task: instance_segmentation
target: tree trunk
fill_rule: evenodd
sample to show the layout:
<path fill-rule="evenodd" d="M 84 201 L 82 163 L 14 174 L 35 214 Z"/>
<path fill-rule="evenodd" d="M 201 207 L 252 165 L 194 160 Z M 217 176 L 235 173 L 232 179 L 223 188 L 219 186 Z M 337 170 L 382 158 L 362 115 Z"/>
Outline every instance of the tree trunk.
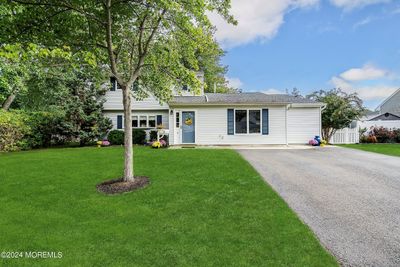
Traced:
<path fill-rule="evenodd" d="M 328 143 L 330 143 L 331 138 L 332 138 L 336 131 L 335 129 L 329 128 L 324 128 L 322 131 L 322 138 Z"/>
<path fill-rule="evenodd" d="M 13 93 L 11 93 L 5 101 L 2 106 L 2 109 L 6 111 L 8 110 L 16 97 L 17 96 Z"/>
<path fill-rule="evenodd" d="M 128 182 L 129 181 L 134 181 L 133 160 L 132 128 L 131 115 L 132 112 L 131 107 L 131 98 L 130 91 L 128 86 L 122 86 L 123 96 L 124 118 L 124 129 L 125 133 L 124 138 L 124 147 L 125 151 L 124 168 L 124 181 Z"/>
<path fill-rule="evenodd" d="M 330 128 L 323 128 L 322 133 L 322 139 L 324 140 L 328 143 L 330 142 L 329 131 L 330 133 Z"/>

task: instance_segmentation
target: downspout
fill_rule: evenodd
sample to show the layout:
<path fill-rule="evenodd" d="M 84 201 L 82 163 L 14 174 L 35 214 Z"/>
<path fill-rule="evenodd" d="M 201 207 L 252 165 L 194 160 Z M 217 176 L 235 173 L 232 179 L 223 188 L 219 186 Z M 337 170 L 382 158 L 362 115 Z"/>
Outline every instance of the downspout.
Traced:
<path fill-rule="evenodd" d="M 288 140 L 288 111 L 291 106 L 291 104 L 287 104 L 289 105 L 286 105 L 285 112 L 285 133 L 286 143 L 287 147 L 289 145 Z"/>

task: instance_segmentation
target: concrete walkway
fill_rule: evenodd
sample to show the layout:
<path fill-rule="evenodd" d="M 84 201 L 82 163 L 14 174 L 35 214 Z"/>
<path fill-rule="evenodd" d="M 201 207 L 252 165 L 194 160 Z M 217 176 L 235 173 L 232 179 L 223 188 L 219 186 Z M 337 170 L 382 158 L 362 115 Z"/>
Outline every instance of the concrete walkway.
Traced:
<path fill-rule="evenodd" d="M 264 178 L 283 198 L 299 216 L 314 232 L 318 237 L 323 245 L 345 266 L 400 266 L 400 157 L 394 157 L 351 149 L 332 147 L 323 149 L 303 150 L 238 150 L 258 171 Z"/>

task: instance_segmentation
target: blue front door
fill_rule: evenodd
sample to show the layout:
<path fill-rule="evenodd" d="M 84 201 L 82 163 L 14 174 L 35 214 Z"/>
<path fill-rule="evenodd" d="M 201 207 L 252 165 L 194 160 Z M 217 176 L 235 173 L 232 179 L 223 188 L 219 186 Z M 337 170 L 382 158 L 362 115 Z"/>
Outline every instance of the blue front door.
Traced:
<path fill-rule="evenodd" d="M 195 112 L 192 111 L 188 112 L 183 111 L 182 114 L 182 143 L 194 144 L 195 142 Z"/>

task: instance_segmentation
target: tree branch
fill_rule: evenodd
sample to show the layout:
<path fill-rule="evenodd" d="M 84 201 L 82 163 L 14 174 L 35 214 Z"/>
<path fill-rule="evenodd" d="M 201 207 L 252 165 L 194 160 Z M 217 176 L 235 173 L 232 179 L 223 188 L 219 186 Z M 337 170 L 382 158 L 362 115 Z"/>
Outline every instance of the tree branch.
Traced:
<path fill-rule="evenodd" d="M 143 67 L 145 57 L 147 56 L 149 46 L 155 35 L 155 34 L 159 28 L 161 22 L 167 10 L 163 9 L 152 30 L 150 35 L 146 41 L 143 48 L 139 48 L 139 59 L 136 67 L 132 72 L 129 80 L 128 83 L 129 84 L 133 83 L 137 78 L 139 76 L 141 68 Z M 142 46 L 141 42 L 142 42 L 141 38 L 140 38 L 138 46 L 140 47 Z M 142 32 L 142 27 L 141 30 Z"/>
<path fill-rule="evenodd" d="M 105 3 L 106 19 L 106 35 L 107 49 L 110 62 L 111 70 L 113 74 L 117 80 L 117 82 L 123 85 L 123 83 L 120 76 L 119 76 L 116 64 L 115 55 L 113 50 L 112 33 L 112 27 L 111 6 L 111 0 L 107 0 L 106 5 Z"/>

